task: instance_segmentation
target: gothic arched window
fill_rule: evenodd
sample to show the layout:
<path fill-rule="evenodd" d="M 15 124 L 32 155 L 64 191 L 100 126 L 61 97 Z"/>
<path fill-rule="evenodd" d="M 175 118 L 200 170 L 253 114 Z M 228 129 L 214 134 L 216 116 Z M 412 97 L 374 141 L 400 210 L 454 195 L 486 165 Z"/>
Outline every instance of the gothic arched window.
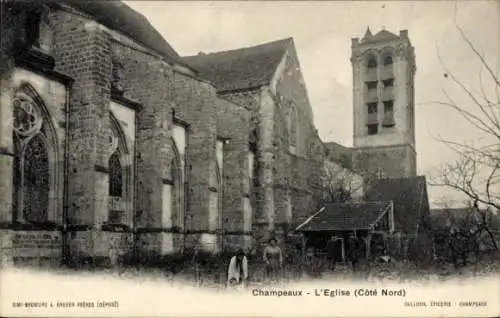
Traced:
<path fill-rule="evenodd" d="M 109 149 L 110 156 L 108 158 L 108 185 L 109 207 L 108 222 L 113 223 L 121 223 L 125 224 L 130 221 L 132 217 L 133 201 L 133 183 L 134 183 L 132 171 L 133 164 L 129 150 L 127 138 L 120 123 L 110 110 L 109 116 L 110 126 L 107 149 Z"/>
<path fill-rule="evenodd" d="M 117 148 L 112 154 L 109 159 L 108 163 L 109 173 L 109 196 L 114 197 L 122 197 L 123 193 L 123 179 L 122 166 L 120 160 L 120 156 L 119 151 Z"/>
<path fill-rule="evenodd" d="M 20 91 L 14 96 L 13 105 L 13 141 L 14 145 L 13 198 L 13 212 L 17 221 L 38 222 L 49 221 L 50 199 L 49 195 L 53 186 L 51 168 L 54 156 L 51 152 L 53 148 L 49 141 L 51 136 L 50 123 L 43 121 L 41 100 L 37 102 L 30 96 Z"/>

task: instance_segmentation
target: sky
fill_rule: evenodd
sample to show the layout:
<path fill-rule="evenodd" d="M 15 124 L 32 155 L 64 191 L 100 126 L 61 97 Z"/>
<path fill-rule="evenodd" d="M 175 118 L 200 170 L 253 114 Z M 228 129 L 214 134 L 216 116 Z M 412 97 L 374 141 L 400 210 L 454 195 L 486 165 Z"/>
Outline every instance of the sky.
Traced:
<path fill-rule="evenodd" d="M 457 23 L 477 49 L 500 75 L 500 1 L 475 1 L 366 1 L 296 1 L 292 2 L 278 1 L 244 2 L 234 1 L 197 2 L 153 1 L 124 1 L 131 7 L 145 16 L 181 56 L 194 55 L 201 51 L 208 53 L 250 46 L 293 36 L 314 116 L 314 122 L 323 141 L 334 141 L 347 146 L 352 146 L 352 70 L 350 60 L 350 48 L 351 38 L 362 37 L 368 25 L 374 34 L 383 28 L 398 35 L 400 30 L 407 29 L 412 43 L 415 48 L 417 68 L 415 83 L 417 172 L 432 178 L 441 166 L 456 159 L 456 154 L 436 139 L 441 138 L 462 142 L 484 142 L 484 136 L 453 110 L 433 102 L 446 101 L 445 92 L 463 107 L 472 107 L 470 100 L 450 78 L 443 75 L 448 72 L 457 77 L 462 83 L 476 92 L 480 92 L 479 77 L 483 77 L 483 85 L 488 95 L 492 94 L 492 83 L 481 69 L 479 60 L 466 44 L 457 28 Z M 462 204 L 464 197 L 447 189 L 439 187 L 428 187 L 429 197 L 432 206 L 448 201 L 450 205 Z"/>

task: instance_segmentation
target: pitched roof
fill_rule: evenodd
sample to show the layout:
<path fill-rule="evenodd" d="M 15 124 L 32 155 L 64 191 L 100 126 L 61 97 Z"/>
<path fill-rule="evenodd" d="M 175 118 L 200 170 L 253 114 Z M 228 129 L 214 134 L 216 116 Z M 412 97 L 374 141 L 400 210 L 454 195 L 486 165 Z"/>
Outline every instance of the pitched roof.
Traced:
<path fill-rule="evenodd" d="M 396 230 L 401 230 L 408 233 L 415 233 L 424 218 L 429 217 L 429 204 L 427 190 L 426 180 L 424 176 L 415 176 L 417 177 L 380 179 L 371 182 L 365 191 L 365 201 L 393 201 L 394 205 L 394 218 Z"/>
<path fill-rule="evenodd" d="M 362 40 L 363 43 L 367 43 L 383 41 L 386 41 L 398 39 L 400 37 L 386 30 L 382 30 L 377 33 L 374 35 L 371 34 L 368 29 L 365 35 Z"/>
<path fill-rule="evenodd" d="M 174 61 L 178 63 L 182 63 L 179 54 L 173 48 L 153 26 L 149 22 L 146 17 L 131 8 L 121 1 L 92 1 L 70 0 L 57 0 L 57 2 L 64 3 L 94 17 L 100 23 L 111 29 L 121 32 L 136 41 L 155 51 L 170 61 Z"/>
<path fill-rule="evenodd" d="M 213 53 L 201 53 L 195 56 L 183 57 L 184 61 L 192 67 L 200 71 L 201 75 L 215 83 L 216 88 L 219 92 L 244 89 L 250 89 L 269 84 L 276 71 L 276 69 L 287 49 L 292 42 L 292 38 L 288 38 L 281 40 L 270 42 L 255 46 L 233 50 Z"/>
<path fill-rule="evenodd" d="M 341 230 L 368 229 L 375 225 L 390 208 L 391 202 L 383 201 L 385 202 L 342 203 L 332 203 L 325 205 L 324 209 L 312 217 L 296 229 L 299 231 L 324 231 Z"/>

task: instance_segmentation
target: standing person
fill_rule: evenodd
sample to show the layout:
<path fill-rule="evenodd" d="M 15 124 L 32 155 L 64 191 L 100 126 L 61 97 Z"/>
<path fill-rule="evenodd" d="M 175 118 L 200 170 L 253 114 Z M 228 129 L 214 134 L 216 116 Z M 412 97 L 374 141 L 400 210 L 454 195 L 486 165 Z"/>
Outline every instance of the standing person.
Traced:
<path fill-rule="evenodd" d="M 297 243 L 292 253 L 291 264 L 293 273 L 293 277 L 296 279 L 300 279 L 302 275 L 303 269 L 303 264 L 304 262 L 303 257 L 302 244 L 298 243 Z"/>
<path fill-rule="evenodd" d="M 304 268 L 308 276 L 315 276 L 313 275 L 314 267 L 314 250 L 312 247 L 308 247 L 306 250 L 305 256 L 304 259 Z"/>
<path fill-rule="evenodd" d="M 277 245 L 277 241 L 275 238 L 271 238 L 268 243 L 269 243 L 265 248 L 263 252 L 263 258 L 266 264 L 267 275 L 271 280 L 275 281 L 279 280 L 279 275 L 283 262 L 282 252 L 280 247 Z"/>
<path fill-rule="evenodd" d="M 359 250 L 360 246 L 359 245 L 359 241 L 355 235 L 351 235 L 348 240 L 349 244 L 348 243 L 349 251 L 348 256 L 351 263 L 352 268 L 353 272 L 356 272 L 358 268 L 359 260 Z"/>
<path fill-rule="evenodd" d="M 202 263 L 203 263 L 200 249 L 198 245 L 197 244 L 194 248 L 193 256 L 192 261 L 195 273 L 195 284 L 197 287 L 202 285 L 203 281 L 201 269 L 202 269 Z"/>
<path fill-rule="evenodd" d="M 241 285 L 242 286 L 247 283 L 248 279 L 248 261 L 244 251 L 240 249 L 231 259 L 228 269 L 228 287 L 233 286 Z"/>
<path fill-rule="evenodd" d="M 331 271 L 334 271 L 335 269 L 336 262 L 337 242 L 333 236 L 327 243 L 326 248 L 326 257 L 328 262 L 328 266 Z"/>

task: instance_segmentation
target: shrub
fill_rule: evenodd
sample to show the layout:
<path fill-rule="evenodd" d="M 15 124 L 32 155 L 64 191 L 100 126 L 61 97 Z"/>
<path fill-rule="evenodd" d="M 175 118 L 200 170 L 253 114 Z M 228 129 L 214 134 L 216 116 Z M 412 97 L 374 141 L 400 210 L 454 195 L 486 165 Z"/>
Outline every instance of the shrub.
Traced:
<path fill-rule="evenodd" d="M 93 256 L 95 257 L 87 256 L 72 256 L 68 261 L 68 267 L 72 268 L 83 269 L 92 269 L 107 268 L 111 268 L 112 266 L 110 258 L 106 256 Z"/>

